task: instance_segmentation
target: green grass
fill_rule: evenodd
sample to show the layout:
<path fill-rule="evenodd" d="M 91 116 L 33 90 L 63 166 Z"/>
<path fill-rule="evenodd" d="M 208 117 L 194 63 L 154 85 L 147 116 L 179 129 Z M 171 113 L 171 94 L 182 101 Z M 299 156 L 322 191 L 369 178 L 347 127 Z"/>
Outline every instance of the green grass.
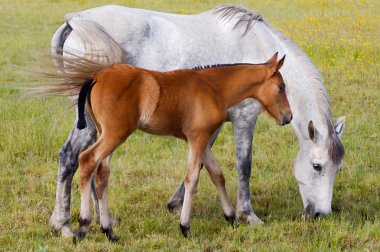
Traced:
<path fill-rule="evenodd" d="M 58 153 L 74 121 L 75 111 L 63 115 L 69 100 L 61 98 L 22 100 L 18 88 L 36 81 L 17 68 L 38 64 L 30 55 L 36 52 L 48 53 L 51 36 L 62 22 L 65 13 L 102 5 L 111 1 L 71 1 L 40 1 L 2 0 L 0 8 L 0 229 L 0 250 L 13 251 L 72 251 L 187 250 L 224 251 L 265 250 L 327 251 L 332 250 L 380 250 L 380 135 L 379 131 L 380 71 L 380 25 L 378 17 L 380 2 L 376 0 L 358 1 L 325 0 L 265 1 L 228 1 L 242 4 L 262 13 L 266 20 L 282 30 L 304 49 L 322 73 L 331 100 L 334 117 L 346 115 L 346 130 L 343 137 L 346 153 L 344 168 L 336 179 L 333 203 L 334 215 L 315 221 L 303 221 L 300 217 L 302 205 L 296 181 L 293 176 L 293 162 L 298 149 L 298 143 L 291 127 L 278 127 L 266 115 L 260 116 L 255 131 L 255 144 L 253 152 L 252 199 L 255 212 L 266 222 L 264 226 L 240 225 L 235 231 L 224 221 L 215 190 L 207 175 L 203 171 L 198 192 L 193 208 L 192 229 L 194 238 L 187 241 L 179 232 L 179 216 L 166 211 L 166 202 L 185 172 L 187 152 L 186 144 L 173 138 L 163 138 L 137 133 L 118 149 L 112 159 L 109 193 L 110 209 L 114 216 L 121 220 L 115 231 L 122 241 L 112 244 L 99 232 L 98 224 L 93 223 L 87 238 L 78 245 L 51 233 L 48 221 L 54 205 Z M 216 143 L 214 152 L 224 171 L 227 181 L 227 189 L 232 200 L 236 203 L 237 177 L 234 166 L 232 127 L 227 123 Z M 206 10 L 221 2 L 215 1 L 131 1 L 112 1 L 113 3 L 177 13 L 194 13 Z M 73 182 L 72 206 L 72 227 L 78 228 L 79 201 L 78 174 Z"/>

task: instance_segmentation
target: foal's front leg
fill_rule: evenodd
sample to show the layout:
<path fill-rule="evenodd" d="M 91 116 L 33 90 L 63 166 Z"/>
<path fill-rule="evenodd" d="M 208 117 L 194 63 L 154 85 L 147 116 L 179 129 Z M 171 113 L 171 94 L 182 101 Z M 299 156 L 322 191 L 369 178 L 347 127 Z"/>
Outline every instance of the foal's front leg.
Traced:
<path fill-rule="evenodd" d="M 169 211 L 173 211 L 180 210 L 183 204 L 185 191 L 184 180 L 181 181 L 181 182 L 167 204 Z M 212 146 L 216 139 L 219 133 L 222 128 L 222 126 L 220 126 L 214 133 L 212 136 L 210 142 L 209 140 L 209 145 Z"/>
<path fill-rule="evenodd" d="M 195 195 L 199 179 L 200 167 L 208 141 L 209 136 L 204 137 L 200 137 L 188 138 L 189 146 L 188 163 L 188 167 L 184 181 L 185 191 L 183 205 L 181 213 L 180 224 L 180 228 L 182 233 L 185 237 L 190 238 L 191 236 L 190 225 L 190 221 L 192 201 Z"/>

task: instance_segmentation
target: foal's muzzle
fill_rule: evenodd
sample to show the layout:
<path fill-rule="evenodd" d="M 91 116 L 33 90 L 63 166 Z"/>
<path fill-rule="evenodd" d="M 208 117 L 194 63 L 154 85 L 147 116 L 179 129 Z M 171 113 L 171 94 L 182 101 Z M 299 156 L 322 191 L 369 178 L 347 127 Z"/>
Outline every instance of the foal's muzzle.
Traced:
<path fill-rule="evenodd" d="M 289 109 L 289 111 L 283 112 L 281 112 L 282 118 L 280 122 L 279 121 L 280 126 L 281 124 L 282 126 L 290 123 L 293 117 L 292 113 Z"/>

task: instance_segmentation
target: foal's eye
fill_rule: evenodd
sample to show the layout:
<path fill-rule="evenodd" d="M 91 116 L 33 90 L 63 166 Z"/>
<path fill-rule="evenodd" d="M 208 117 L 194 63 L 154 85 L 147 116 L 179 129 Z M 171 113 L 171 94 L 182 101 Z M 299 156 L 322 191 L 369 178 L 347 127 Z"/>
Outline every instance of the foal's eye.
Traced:
<path fill-rule="evenodd" d="M 279 87 L 280 92 L 284 92 L 285 90 L 285 85 L 283 84 L 282 83 Z"/>
<path fill-rule="evenodd" d="M 322 166 L 320 164 L 314 163 L 313 164 L 313 169 L 319 172 L 322 170 Z"/>

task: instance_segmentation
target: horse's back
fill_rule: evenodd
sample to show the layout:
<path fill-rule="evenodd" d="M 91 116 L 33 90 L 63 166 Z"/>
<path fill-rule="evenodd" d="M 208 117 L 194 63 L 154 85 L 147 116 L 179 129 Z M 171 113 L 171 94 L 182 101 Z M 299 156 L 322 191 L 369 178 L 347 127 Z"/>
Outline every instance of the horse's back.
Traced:
<path fill-rule="evenodd" d="M 106 33 L 119 44 L 130 54 L 127 63 L 149 69 L 160 70 L 171 70 L 181 68 L 190 68 L 198 65 L 228 63 L 231 63 L 231 59 L 238 59 L 244 57 L 245 53 L 235 50 L 231 50 L 229 45 L 241 43 L 241 33 L 233 31 L 233 24 L 224 22 L 212 10 L 193 15 L 185 15 L 164 13 L 115 5 L 108 5 L 79 12 L 67 14 L 65 19 L 70 25 L 70 20 L 77 19 L 84 21 L 89 21 L 99 26 L 102 31 Z M 91 54 L 93 49 L 89 47 L 80 46 L 85 42 L 74 35 L 69 44 L 64 46 L 69 49 L 91 50 L 85 52 Z M 94 46 L 94 50 L 103 50 L 96 45 L 102 41 L 97 41 L 97 36 L 94 36 L 92 43 Z M 58 40 L 57 35 L 52 40 Z M 170 48 L 170 50 L 163 50 L 163 48 Z"/>

